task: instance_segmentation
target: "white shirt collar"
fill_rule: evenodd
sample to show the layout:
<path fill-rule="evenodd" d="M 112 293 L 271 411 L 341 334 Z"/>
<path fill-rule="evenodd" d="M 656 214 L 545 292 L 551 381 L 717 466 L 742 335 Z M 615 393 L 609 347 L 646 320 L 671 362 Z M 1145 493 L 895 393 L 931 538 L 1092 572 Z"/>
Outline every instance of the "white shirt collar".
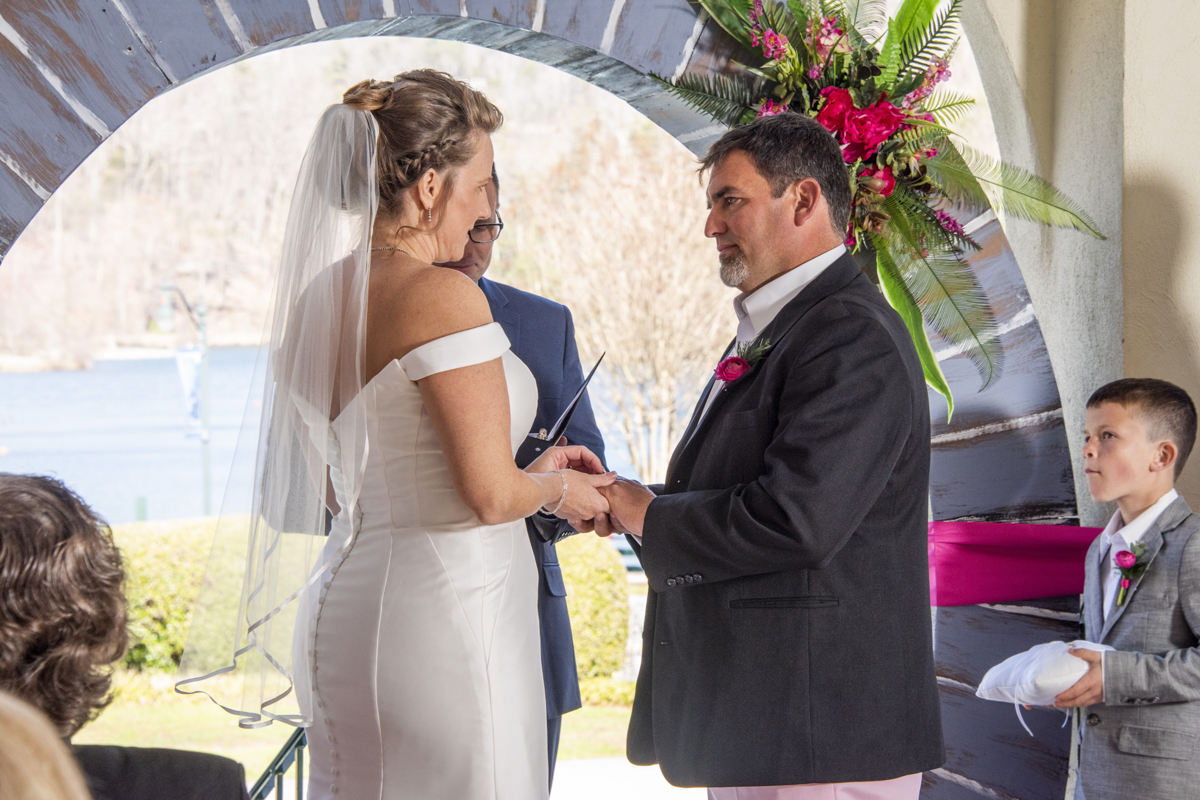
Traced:
<path fill-rule="evenodd" d="M 782 308 L 804 289 L 812 281 L 846 252 L 845 245 L 840 245 L 801 264 L 760 287 L 750 294 L 740 293 L 733 301 L 735 312 L 739 320 L 738 341 L 742 343 L 755 339 L 774 319 Z"/>
<path fill-rule="evenodd" d="M 1129 549 L 1144 536 L 1170 504 L 1179 497 L 1177 490 L 1171 489 L 1149 508 L 1130 522 L 1124 523 L 1120 510 L 1116 511 L 1101 535 L 1101 546 L 1115 557 L 1116 552 Z"/>

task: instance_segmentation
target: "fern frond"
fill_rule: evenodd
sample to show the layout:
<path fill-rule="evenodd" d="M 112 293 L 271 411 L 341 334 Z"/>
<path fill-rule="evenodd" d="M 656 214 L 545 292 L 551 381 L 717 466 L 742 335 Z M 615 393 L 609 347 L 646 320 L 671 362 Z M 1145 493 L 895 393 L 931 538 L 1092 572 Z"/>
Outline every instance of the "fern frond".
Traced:
<path fill-rule="evenodd" d="M 946 341 L 965 350 L 978 371 L 984 388 L 999 376 L 1002 366 L 1003 352 L 998 343 L 996 325 L 990 305 L 972 270 L 957 252 L 938 247 L 939 225 L 930 225 L 921 217 L 908 215 L 899 197 L 888 197 L 883 205 L 890 218 L 886 246 L 899 271 L 901 278 L 918 305 L 927 323 Z"/>
<path fill-rule="evenodd" d="M 939 185 L 950 199 L 978 205 L 982 202 L 991 202 L 1011 216 L 1056 227 L 1073 228 L 1099 239 L 1106 238 L 1083 207 L 1046 181 L 1027 171 L 996 160 L 965 145 L 956 145 L 946 140 L 944 148 L 940 146 L 938 155 L 926 162 L 928 175 Z"/>
<path fill-rule="evenodd" d="M 922 108 L 924 112 L 933 114 L 938 123 L 945 127 L 963 116 L 976 102 L 974 98 L 967 94 L 944 91 L 937 92 L 923 104 Z"/>
<path fill-rule="evenodd" d="M 844 0 L 843 5 L 847 17 L 850 23 L 865 39 L 872 40 L 879 38 L 886 30 L 888 15 L 888 5 L 887 0 Z"/>
<path fill-rule="evenodd" d="M 767 93 L 767 82 L 761 79 L 749 79 L 733 76 L 686 74 L 677 79 L 669 80 L 656 75 L 650 76 L 685 103 L 710 116 L 716 121 L 728 125 L 738 124 L 747 113 L 753 113 L 756 105 Z"/>
<path fill-rule="evenodd" d="M 907 75 L 924 77 L 930 66 L 947 55 L 956 45 L 958 38 L 958 26 L 961 9 L 961 0 L 954 0 L 937 13 L 931 26 L 919 31 L 901 41 L 898 72 L 902 77 Z"/>
<path fill-rule="evenodd" d="M 920 361 L 927 384 L 945 397 L 948 407 L 948 421 L 953 412 L 953 396 L 929 341 L 921 311 L 914 297 L 901 276 L 900 270 L 886 247 L 876 248 L 876 264 L 880 287 L 889 303 L 901 317 L 912 339 Z"/>
<path fill-rule="evenodd" d="M 728 34 L 748 50 L 754 51 L 748 33 L 750 28 L 749 15 L 752 0 L 695 0 Z"/>

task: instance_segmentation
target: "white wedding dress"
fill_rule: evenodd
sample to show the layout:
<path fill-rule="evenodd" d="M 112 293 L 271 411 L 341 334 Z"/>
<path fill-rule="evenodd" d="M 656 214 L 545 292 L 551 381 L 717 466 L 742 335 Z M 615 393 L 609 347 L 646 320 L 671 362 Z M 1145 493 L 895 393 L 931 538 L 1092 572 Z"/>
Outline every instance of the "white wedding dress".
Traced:
<path fill-rule="evenodd" d="M 311 756 L 310 797 L 319 800 L 532 800 L 548 797 L 546 719 L 537 610 L 537 575 L 524 520 L 486 527 L 455 493 L 447 463 L 415 382 L 425 376 L 501 358 L 508 386 L 513 454 L 532 426 L 538 397 L 534 377 L 512 353 L 501 325 L 492 323 L 429 342 L 388 365 L 365 386 L 368 456 L 357 513 L 341 512 L 333 524 L 352 527 L 349 551 L 324 574 L 315 597 L 315 625 L 307 642 L 312 665 L 313 723 L 307 733 Z M 341 474 L 330 468 L 335 492 L 342 497 Z M 352 436 L 334 421 L 335 437 Z"/>

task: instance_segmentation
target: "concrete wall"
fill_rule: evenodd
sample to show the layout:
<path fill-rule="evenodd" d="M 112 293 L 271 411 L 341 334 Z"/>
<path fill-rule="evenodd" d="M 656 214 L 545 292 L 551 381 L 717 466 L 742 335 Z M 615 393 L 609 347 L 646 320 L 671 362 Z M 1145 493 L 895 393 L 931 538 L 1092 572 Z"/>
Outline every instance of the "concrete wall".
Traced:
<path fill-rule="evenodd" d="M 1126 11 L 1121 0 L 966 0 L 964 22 L 989 99 L 1001 152 L 1006 161 L 1037 172 L 1085 206 L 1109 240 L 1102 242 L 1076 232 L 1049 229 L 1009 218 L 1006 231 L 1023 273 L 1055 369 L 1074 465 L 1081 462 L 1083 411 L 1087 396 L 1099 385 L 1122 375 L 1122 166 L 1124 159 L 1123 94 Z M 1091 502 L 1081 470 L 1074 475 L 1082 525 L 1102 525 L 1109 511 Z M 1163 42 L 1128 48 L 1161 68 Z"/>
<path fill-rule="evenodd" d="M 1200 246 L 1200 186 L 1194 165 L 1195 140 L 1200 127 L 1200 106 L 1194 100 L 1193 84 L 1200 61 L 1200 5 L 1191 0 L 1157 0 L 1153 4 L 1134 2 L 1126 4 L 1125 23 L 1123 232 L 1125 375 L 1132 377 L 1159 377 L 1178 384 L 1200 400 Z M 1200 456 L 1195 456 L 1181 477 L 1179 489 L 1193 506 L 1200 505 Z"/>

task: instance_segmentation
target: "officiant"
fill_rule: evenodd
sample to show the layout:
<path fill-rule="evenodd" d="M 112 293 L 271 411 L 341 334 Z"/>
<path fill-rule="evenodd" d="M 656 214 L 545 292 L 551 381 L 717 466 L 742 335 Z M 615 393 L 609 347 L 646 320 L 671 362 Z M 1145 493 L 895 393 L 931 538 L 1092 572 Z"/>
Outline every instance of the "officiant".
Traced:
<path fill-rule="evenodd" d="M 488 300 L 494 320 L 501 324 L 511 344 L 511 350 L 531 371 L 537 383 L 538 405 L 532 433 L 550 429 L 582 386 L 584 379 L 577 348 L 571 311 L 561 304 L 483 277 L 492 260 L 494 243 L 505 226 L 499 212 L 499 179 L 494 167 L 488 193 L 491 214 L 474 225 L 461 261 L 438 265 L 461 272 L 477 283 Z M 565 520 L 537 515 L 525 521 L 539 573 L 538 609 L 541 631 L 542 661 L 546 695 L 550 779 L 552 783 L 561 729 L 561 716 L 582 706 L 566 597 L 566 591 L 554 543 L 575 532 Z M 603 461 L 605 448 L 586 392 L 576 408 L 564 435 L 571 444 L 586 446 Z"/>

